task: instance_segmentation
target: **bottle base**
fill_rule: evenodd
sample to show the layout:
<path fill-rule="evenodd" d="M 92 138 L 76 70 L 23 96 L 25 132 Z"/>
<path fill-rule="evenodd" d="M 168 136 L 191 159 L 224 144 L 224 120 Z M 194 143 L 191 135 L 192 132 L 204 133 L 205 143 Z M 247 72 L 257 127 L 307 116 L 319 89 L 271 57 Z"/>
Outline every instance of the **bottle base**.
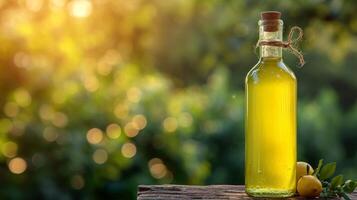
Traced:
<path fill-rule="evenodd" d="M 290 197 L 295 195 L 295 190 L 287 190 L 271 189 L 263 188 L 265 189 L 259 188 L 246 188 L 245 190 L 248 195 L 254 197 L 273 197 L 271 198 L 278 197 Z"/>

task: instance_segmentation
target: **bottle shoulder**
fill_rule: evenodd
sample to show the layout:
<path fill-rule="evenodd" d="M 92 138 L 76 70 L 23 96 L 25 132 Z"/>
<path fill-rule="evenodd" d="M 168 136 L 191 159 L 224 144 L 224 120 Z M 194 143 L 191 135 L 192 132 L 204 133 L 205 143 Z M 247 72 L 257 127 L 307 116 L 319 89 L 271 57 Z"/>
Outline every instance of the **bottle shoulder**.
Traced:
<path fill-rule="evenodd" d="M 246 79 L 246 83 L 247 83 L 251 81 L 257 82 L 258 81 L 291 81 L 296 82 L 296 78 L 294 73 L 283 61 L 269 62 L 265 62 L 260 60 L 247 74 Z"/>

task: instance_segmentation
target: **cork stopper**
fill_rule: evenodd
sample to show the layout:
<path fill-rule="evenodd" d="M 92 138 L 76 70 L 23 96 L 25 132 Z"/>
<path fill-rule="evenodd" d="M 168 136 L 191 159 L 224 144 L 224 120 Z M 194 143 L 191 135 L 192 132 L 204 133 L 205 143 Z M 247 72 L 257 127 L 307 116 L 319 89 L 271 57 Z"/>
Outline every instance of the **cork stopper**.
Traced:
<path fill-rule="evenodd" d="M 279 20 L 281 16 L 281 13 L 277 11 L 263 11 L 265 12 L 261 12 L 261 20 Z"/>
<path fill-rule="evenodd" d="M 279 22 L 281 15 L 281 13 L 277 11 L 263 11 L 265 12 L 261 12 L 261 18 L 262 24 L 264 27 L 264 31 L 269 32 L 273 32 L 278 31 L 279 27 Z"/>

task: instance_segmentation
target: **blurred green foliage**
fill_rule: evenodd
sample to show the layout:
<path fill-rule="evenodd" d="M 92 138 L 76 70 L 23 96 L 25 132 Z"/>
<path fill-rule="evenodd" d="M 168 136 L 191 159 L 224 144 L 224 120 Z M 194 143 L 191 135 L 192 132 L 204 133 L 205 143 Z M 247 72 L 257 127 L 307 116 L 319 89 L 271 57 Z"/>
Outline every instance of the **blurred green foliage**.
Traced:
<path fill-rule="evenodd" d="M 357 111 L 357 82 L 356 78 L 357 48 L 357 2 L 350 0 L 247 1 L 151 0 L 112 1 L 108 0 L 27 0 L 9 1 L 1 0 L 0 5 L 0 69 L 0 105 L 2 109 L 0 116 L 0 197 L 6 199 L 135 199 L 137 184 L 159 184 L 166 183 L 189 184 L 244 184 L 244 129 L 243 125 L 244 97 L 244 77 L 258 59 L 254 49 L 258 34 L 257 24 L 260 10 L 282 10 L 286 29 L 296 24 L 305 30 L 305 39 L 302 46 L 307 64 L 302 68 L 295 68 L 298 64 L 294 56 L 285 53 L 284 58 L 294 71 L 298 79 L 299 94 L 298 121 L 298 158 L 316 165 L 319 158 L 339 163 L 337 171 L 348 177 L 356 179 Z"/>

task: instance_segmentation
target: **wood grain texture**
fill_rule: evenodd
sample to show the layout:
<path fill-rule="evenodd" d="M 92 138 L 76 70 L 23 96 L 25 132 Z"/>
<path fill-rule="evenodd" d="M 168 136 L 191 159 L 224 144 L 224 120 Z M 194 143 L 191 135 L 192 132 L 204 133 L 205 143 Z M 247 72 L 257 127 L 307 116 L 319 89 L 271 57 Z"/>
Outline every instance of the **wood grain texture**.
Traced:
<path fill-rule="evenodd" d="M 246 194 L 244 190 L 244 186 L 240 185 L 219 185 L 199 186 L 177 185 L 139 185 L 138 187 L 137 200 L 180 200 L 203 199 L 211 200 L 241 199 L 269 199 L 267 198 L 254 198 L 250 197 Z M 293 197 L 289 198 L 284 198 L 290 200 L 301 200 L 306 199 L 301 197 Z M 357 193 L 355 192 L 349 196 L 353 199 L 357 199 Z"/>

